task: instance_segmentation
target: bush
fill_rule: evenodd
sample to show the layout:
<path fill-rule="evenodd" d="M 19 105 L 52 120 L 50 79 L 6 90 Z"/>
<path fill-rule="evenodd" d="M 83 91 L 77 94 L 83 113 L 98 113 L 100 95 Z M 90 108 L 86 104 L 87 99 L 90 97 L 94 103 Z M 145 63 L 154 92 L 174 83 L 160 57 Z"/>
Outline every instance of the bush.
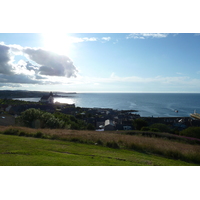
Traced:
<path fill-rule="evenodd" d="M 28 137 L 34 137 L 36 135 L 33 133 L 26 133 L 25 136 Z"/>
<path fill-rule="evenodd" d="M 141 131 L 150 131 L 150 128 L 148 127 L 142 127 Z"/>
<path fill-rule="evenodd" d="M 189 137 L 199 138 L 200 140 L 200 127 L 190 127 L 182 131 L 180 131 L 180 135 L 186 136 Z"/>
<path fill-rule="evenodd" d="M 60 136 L 56 134 L 54 134 L 50 136 L 51 137 L 49 138 L 54 140 L 55 138 L 55 140 L 60 139 Z"/>
<path fill-rule="evenodd" d="M 79 130 L 80 130 L 80 126 L 76 123 L 75 122 L 71 122 L 71 124 L 70 129 Z"/>
<path fill-rule="evenodd" d="M 144 120 L 139 118 L 135 120 L 134 120 L 133 124 L 136 129 L 137 130 L 141 130 L 143 126 L 144 127 L 147 127 L 148 126 L 148 122 L 147 122 Z"/>
<path fill-rule="evenodd" d="M 157 128 L 150 128 L 150 131 L 155 132 L 162 132 Z"/>
<path fill-rule="evenodd" d="M 7 135 L 19 135 L 19 130 L 17 129 L 11 128 L 6 130 L 3 132 L 3 133 Z"/>
<path fill-rule="evenodd" d="M 32 128 L 33 124 L 34 121 L 41 118 L 42 111 L 38 109 L 31 108 L 29 109 L 25 110 L 27 111 L 22 112 L 20 117 L 19 118 L 20 121 L 24 123 L 25 126 L 30 127 Z"/>
<path fill-rule="evenodd" d="M 119 146 L 116 142 L 112 141 L 114 142 L 107 142 L 106 145 L 108 147 L 118 149 L 119 147 Z"/>
<path fill-rule="evenodd" d="M 53 114 L 39 110 L 39 109 L 30 108 L 23 112 L 22 112 L 20 117 L 19 118 L 20 121 L 24 123 L 25 126 L 33 128 L 64 128 L 65 124 L 65 123 L 63 120 L 56 118 Z"/>
<path fill-rule="evenodd" d="M 22 131 L 20 131 L 19 134 L 19 136 L 25 136 L 26 134 L 26 132 Z"/>
<path fill-rule="evenodd" d="M 143 147 L 141 147 L 141 146 L 134 143 L 131 143 L 129 146 L 130 149 L 138 151 L 144 151 Z"/>
<path fill-rule="evenodd" d="M 184 156 L 180 153 L 182 152 L 170 150 L 166 152 L 165 155 L 170 158 L 177 159 L 184 159 Z"/>
<path fill-rule="evenodd" d="M 43 133 L 39 131 L 37 132 L 36 133 L 34 137 L 38 138 L 42 138 L 43 134 Z"/>
<path fill-rule="evenodd" d="M 88 130 L 95 130 L 95 129 L 94 125 L 90 124 L 88 124 L 87 129 Z"/>
<path fill-rule="evenodd" d="M 53 115 L 58 119 L 64 122 L 63 126 L 61 127 L 63 128 L 72 129 L 79 130 L 83 130 L 87 129 L 87 124 L 82 120 L 80 120 L 75 117 L 71 115 L 63 114 L 65 113 L 55 112 Z"/>
<path fill-rule="evenodd" d="M 99 139 L 95 142 L 99 145 L 103 145 L 103 142 Z"/>
<path fill-rule="evenodd" d="M 153 129 L 158 129 L 158 132 L 167 132 L 167 133 L 171 132 L 171 130 L 167 125 L 160 123 L 156 123 L 152 125 L 151 124 L 150 128 L 153 132 Z M 157 132 L 156 130 L 155 132 Z"/>

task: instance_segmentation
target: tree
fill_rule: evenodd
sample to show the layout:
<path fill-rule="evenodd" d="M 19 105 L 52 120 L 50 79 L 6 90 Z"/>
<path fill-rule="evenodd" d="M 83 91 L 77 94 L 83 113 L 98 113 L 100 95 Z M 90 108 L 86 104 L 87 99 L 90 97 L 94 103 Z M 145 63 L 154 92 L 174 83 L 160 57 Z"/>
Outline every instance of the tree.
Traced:
<path fill-rule="evenodd" d="M 28 109 L 21 113 L 21 116 L 19 117 L 20 121 L 24 123 L 25 126 L 32 127 L 33 123 L 36 119 L 40 119 L 41 117 L 41 110 L 32 108 L 31 108 L 29 109 Z"/>
<path fill-rule="evenodd" d="M 54 116 L 59 119 L 64 121 L 65 123 L 65 127 L 67 127 L 71 129 L 80 130 L 85 130 L 87 128 L 87 124 L 82 120 L 78 119 L 72 115 L 68 115 L 63 113 L 57 112 L 53 114 L 55 115 Z"/>
<path fill-rule="evenodd" d="M 87 126 L 87 130 L 95 130 L 94 124 L 93 126 L 90 122 Z"/>
<path fill-rule="evenodd" d="M 63 128 L 65 124 L 65 123 L 63 120 L 56 118 L 53 114 L 39 110 L 39 109 L 30 108 L 23 112 L 22 111 L 20 118 L 19 116 L 20 121 L 24 123 L 24 125 L 33 128 L 37 127 L 40 128 Z"/>
<path fill-rule="evenodd" d="M 133 124 L 136 129 L 137 130 L 141 130 L 143 126 L 144 127 L 147 127 L 148 125 L 148 123 L 144 120 L 139 118 L 135 120 L 134 120 Z"/>
<path fill-rule="evenodd" d="M 167 125 L 160 123 L 156 123 L 150 126 L 150 130 L 155 131 L 153 130 L 158 130 L 154 132 L 167 132 L 167 133 L 171 132 L 171 130 Z"/>
<path fill-rule="evenodd" d="M 44 112 L 41 117 L 44 127 L 45 128 L 63 128 L 65 124 L 65 122 L 64 121 L 57 118 L 52 114 L 47 112 Z"/>

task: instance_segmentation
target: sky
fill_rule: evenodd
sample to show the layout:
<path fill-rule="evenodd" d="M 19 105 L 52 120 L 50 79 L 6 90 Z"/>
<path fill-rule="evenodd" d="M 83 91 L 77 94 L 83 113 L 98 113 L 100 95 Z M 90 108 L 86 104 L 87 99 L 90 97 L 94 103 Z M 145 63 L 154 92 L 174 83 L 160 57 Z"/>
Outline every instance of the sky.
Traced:
<path fill-rule="evenodd" d="M 199 11 L 195 1 L 191 0 L 189 4 L 182 2 L 181 7 L 179 2 L 170 0 L 161 2 L 156 0 L 149 1 L 145 0 L 132 2 L 127 0 L 114 2 L 102 0 L 95 3 L 89 0 L 84 1 L 76 0 L 67 2 L 60 0 L 47 2 L 40 0 L 39 4 L 35 1 L 29 1 L 21 0 L 17 1 L 9 0 L 2 4 L 0 15 L 1 24 L 0 29 L 0 90 L 21 90 L 79 92 L 145 92 L 166 93 L 170 92 L 179 93 L 189 92 L 200 93 L 200 31 L 198 27 Z"/>
<path fill-rule="evenodd" d="M 196 33 L 66 33 L 0 33 L 0 90 L 28 90 L 78 92 L 200 92 L 200 34 Z"/>

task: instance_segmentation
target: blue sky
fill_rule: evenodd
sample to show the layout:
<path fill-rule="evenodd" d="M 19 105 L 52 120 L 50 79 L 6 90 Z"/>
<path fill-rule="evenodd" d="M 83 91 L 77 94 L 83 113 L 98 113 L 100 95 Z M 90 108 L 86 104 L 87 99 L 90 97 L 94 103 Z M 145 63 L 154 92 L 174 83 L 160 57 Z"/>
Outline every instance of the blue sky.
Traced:
<path fill-rule="evenodd" d="M 0 40 L 1 49 L 0 60 L 0 89 L 20 89 L 50 91 L 48 90 L 59 91 L 92 92 L 200 92 L 200 35 L 196 33 L 182 33 L 178 34 L 174 33 L 78 33 L 74 34 L 70 33 L 45 33 L 41 34 L 33 33 L 0 33 Z"/>

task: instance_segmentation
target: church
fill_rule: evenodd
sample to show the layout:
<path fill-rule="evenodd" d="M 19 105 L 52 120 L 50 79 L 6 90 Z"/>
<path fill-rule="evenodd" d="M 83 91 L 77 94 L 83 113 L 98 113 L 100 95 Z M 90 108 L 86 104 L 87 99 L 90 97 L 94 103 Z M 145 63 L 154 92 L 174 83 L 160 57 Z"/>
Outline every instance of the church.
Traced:
<path fill-rule="evenodd" d="M 53 93 L 51 92 L 50 91 L 49 95 L 45 95 L 41 97 L 40 102 L 45 103 L 53 104 L 54 102 Z"/>

